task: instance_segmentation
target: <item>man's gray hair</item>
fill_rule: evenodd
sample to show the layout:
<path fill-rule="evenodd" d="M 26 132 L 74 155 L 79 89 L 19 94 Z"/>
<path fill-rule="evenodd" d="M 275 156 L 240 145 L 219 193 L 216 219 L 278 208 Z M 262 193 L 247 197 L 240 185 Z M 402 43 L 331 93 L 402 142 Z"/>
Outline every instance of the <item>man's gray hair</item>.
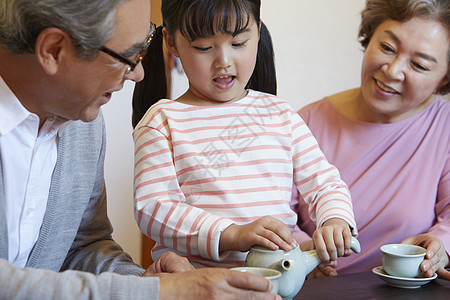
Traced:
<path fill-rule="evenodd" d="M 0 43 L 3 48 L 11 52 L 19 54 L 34 53 L 35 42 L 38 36 L 44 29 L 54 27 L 58 28 L 69 34 L 72 40 L 78 56 L 87 59 L 94 59 L 98 52 L 97 50 L 113 35 L 115 20 L 116 5 L 128 0 L 0 0 Z"/>

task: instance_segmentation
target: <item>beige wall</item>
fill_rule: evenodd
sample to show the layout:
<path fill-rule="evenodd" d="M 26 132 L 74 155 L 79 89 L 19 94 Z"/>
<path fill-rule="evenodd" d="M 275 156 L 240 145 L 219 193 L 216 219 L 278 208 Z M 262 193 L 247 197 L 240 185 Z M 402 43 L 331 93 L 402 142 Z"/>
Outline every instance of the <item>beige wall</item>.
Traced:
<path fill-rule="evenodd" d="M 364 4 L 365 0 L 262 0 L 262 19 L 267 25 L 272 35 L 275 50 L 278 80 L 278 94 L 288 100 L 295 109 L 337 91 L 358 86 L 362 53 L 357 42 L 357 34 L 359 22 L 359 14 Z M 128 82 L 123 91 L 115 94 L 109 104 L 103 108 L 107 126 L 107 151 L 105 171 L 109 202 L 108 212 L 115 228 L 114 237 L 136 261 L 140 261 L 140 233 L 133 216 L 132 184 L 133 172 L 133 146 L 131 134 L 131 97 L 134 85 Z M 184 81 L 180 86 L 184 88 Z"/>
<path fill-rule="evenodd" d="M 276 58 L 278 85 L 278 95 L 287 99 L 295 109 L 332 93 L 359 85 L 360 65 L 362 58 L 361 48 L 357 42 L 357 35 L 360 18 L 359 14 L 364 4 L 365 0 L 347 0 L 343 1 L 329 0 L 284 0 L 280 1 L 262 0 L 262 19 L 268 27 L 272 35 Z"/>
<path fill-rule="evenodd" d="M 151 21 L 157 25 L 161 25 L 162 21 L 161 10 L 161 0 L 151 0 Z"/>

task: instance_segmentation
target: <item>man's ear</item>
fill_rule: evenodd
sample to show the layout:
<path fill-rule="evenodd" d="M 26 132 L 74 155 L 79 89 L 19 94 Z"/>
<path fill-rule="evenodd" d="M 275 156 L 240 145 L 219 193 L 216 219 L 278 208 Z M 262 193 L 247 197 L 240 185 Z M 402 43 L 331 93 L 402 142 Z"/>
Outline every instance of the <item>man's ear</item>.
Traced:
<path fill-rule="evenodd" d="M 69 35 L 61 29 L 55 28 L 46 28 L 39 34 L 35 44 L 35 53 L 37 58 L 43 69 L 46 73 L 50 75 L 54 75 L 58 70 L 61 66 L 63 59 L 69 52 L 73 52 L 72 46 L 72 42 Z"/>
<path fill-rule="evenodd" d="M 163 28 L 162 32 L 163 34 L 164 41 L 166 45 L 167 48 L 171 54 L 177 57 L 179 57 L 179 56 L 175 43 L 174 38 L 170 35 L 166 29 L 167 28 Z"/>

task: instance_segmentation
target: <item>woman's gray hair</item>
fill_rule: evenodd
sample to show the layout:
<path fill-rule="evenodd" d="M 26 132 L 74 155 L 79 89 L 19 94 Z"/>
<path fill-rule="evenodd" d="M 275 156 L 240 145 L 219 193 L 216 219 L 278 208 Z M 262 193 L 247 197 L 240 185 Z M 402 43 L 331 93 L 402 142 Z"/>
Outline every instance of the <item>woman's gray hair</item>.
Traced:
<path fill-rule="evenodd" d="M 113 35 L 114 27 L 116 6 L 121 3 L 128 0 L 0 0 L 0 43 L 2 47 L 11 52 L 19 54 L 34 53 L 35 42 L 38 36 L 44 29 L 54 27 L 58 28 L 69 34 L 73 42 L 77 55 L 82 58 L 90 60 L 95 58 L 100 47 Z"/>
<path fill-rule="evenodd" d="M 359 32 L 359 40 L 364 49 L 367 47 L 376 29 L 380 24 L 389 19 L 402 22 L 405 22 L 415 17 L 420 17 L 433 20 L 439 22 L 446 29 L 448 36 L 450 42 L 450 0 L 366 0 L 366 4 L 365 9 L 361 12 L 362 20 Z M 438 93 L 444 95 L 450 93 L 450 82 L 438 90 Z M 447 62 L 449 66 L 447 77 L 450 81 L 450 46 L 449 44 Z"/>

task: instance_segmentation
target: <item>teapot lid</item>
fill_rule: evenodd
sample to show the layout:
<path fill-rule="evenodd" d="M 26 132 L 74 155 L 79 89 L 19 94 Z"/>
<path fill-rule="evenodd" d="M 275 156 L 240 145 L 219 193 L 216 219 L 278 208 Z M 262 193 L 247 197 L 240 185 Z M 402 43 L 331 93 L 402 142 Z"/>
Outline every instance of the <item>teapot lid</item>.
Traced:
<path fill-rule="evenodd" d="M 259 245 L 256 245 L 252 246 L 250 250 L 266 251 L 269 252 L 282 251 L 281 249 L 273 250 L 263 246 Z"/>

